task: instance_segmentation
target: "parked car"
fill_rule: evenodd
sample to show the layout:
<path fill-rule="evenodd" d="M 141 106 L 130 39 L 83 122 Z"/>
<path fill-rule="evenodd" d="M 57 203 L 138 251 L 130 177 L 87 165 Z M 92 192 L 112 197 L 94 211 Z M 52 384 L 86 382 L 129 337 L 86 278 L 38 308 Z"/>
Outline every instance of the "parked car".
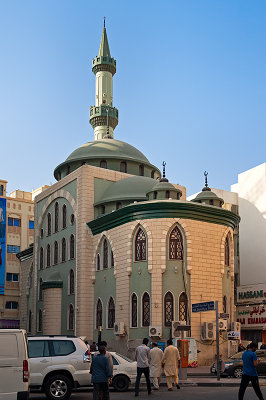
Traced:
<path fill-rule="evenodd" d="M 228 360 L 224 361 L 224 369 L 221 373 L 221 376 L 227 377 L 230 376 L 237 378 L 241 378 L 242 377 L 243 369 L 243 365 L 242 356 L 243 352 L 239 352 L 230 357 Z M 258 375 L 266 375 L 266 350 L 258 350 L 257 349 L 256 354 L 260 361 L 257 367 Z M 216 374 L 217 373 L 216 368 L 216 363 L 215 361 L 212 365 L 210 370 L 212 374 Z"/>
<path fill-rule="evenodd" d="M 26 331 L 21 329 L 0 329 L 0 399 L 3 400 L 29 400 L 29 368 L 27 348 L 27 342 Z"/>
<path fill-rule="evenodd" d="M 28 351 L 31 371 L 30 388 L 35 389 L 41 389 L 50 400 L 65 400 L 70 397 L 73 388 L 88 386 L 91 382 L 90 368 L 91 362 L 91 357 L 88 349 L 84 341 L 79 338 L 72 336 L 38 336 L 34 337 L 28 337 Z"/>
<path fill-rule="evenodd" d="M 112 385 L 116 391 L 121 392 L 126 391 L 130 384 L 135 384 L 137 373 L 137 365 L 136 361 L 133 361 L 127 357 L 123 355 L 119 354 L 115 352 L 109 352 L 112 356 L 113 364 L 113 374 Z M 93 357 L 95 353 L 92 353 Z"/>

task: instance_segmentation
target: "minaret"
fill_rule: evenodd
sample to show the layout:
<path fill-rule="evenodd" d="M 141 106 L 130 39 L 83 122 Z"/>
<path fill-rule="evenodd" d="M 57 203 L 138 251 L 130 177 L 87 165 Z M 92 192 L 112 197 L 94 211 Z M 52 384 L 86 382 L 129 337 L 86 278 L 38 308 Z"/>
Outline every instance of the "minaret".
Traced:
<path fill-rule="evenodd" d="M 94 130 L 94 139 L 97 140 L 102 139 L 106 137 L 113 138 L 113 131 L 118 123 L 118 110 L 113 105 L 113 76 L 116 72 L 116 60 L 111 57 L 107 36 L 105 25 L 105 18 L 104 21 L 104 25 L 101 40 L 98 56 L 93 59 L 92 66 L 92 70 L 96 77 L 95 100 L 95 106 L 90 106 L 90 123 Z"/>

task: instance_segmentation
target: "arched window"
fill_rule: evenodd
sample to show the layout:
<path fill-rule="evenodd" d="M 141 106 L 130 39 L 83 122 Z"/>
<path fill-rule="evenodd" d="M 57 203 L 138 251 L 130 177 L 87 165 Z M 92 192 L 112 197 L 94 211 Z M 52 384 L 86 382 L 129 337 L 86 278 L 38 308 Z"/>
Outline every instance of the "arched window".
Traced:
<path fill-rule="evenodd" d="M 28 333 L 31 333 L 32 329 L 32 314 L 31 310 L 29 310 L 28 319 Z"/>
<path fill-rule="evenodd" d="M 51 249 L 49 244 L 48 243 L 46 250 L 46 266 L 49 267 L 51 266 Z"/>
<path fill-rule="evenodd" d="M 139 166 L 139 174 L 140 176 L 144 176 L 144 165 L 142 164 L 140 165 Z"/>
<path fill-rule="evenodd" d="M 66 172 L 67 175 L 70 174 L 71 170 L 70 169 L 70 165 L 68 165 L 67 168 L 67 174 Z"/>
<path fill-rule="evenodd" d="M 140 228 L 139 228 L 136 235 L 135 240 L 135 261 L 145 261 L 146 259 L 146 237 L 144 231 Z"/>
<path fill-rule="evenodd" d="M 62 229 L 66 228 L 67 220 L 67 208 L 65 204 L 64 204 L 62 208 Z"/>
<path fill-rule="evenodd" d="M 183 242 L 182 235 L 180 231 L 177 226 L 172 230 L 171 234 L 170 232 L 169 243 L 169 259 L 183 260 Z"/>
<path fill-rule="evenodd" d="M 69 273 L 69 294 L 71 295 L 75 293 L 74 278 L 74 271 L 71 269 Z"/>
<path fill-rule="evenodd" d="M 138 315 L 138 309 L 137 311 L 138 306 L 137 297 L 135 293 L 133 293 L 131 297 L 131 326 L 133 327 L 137 327 Z"/>
<path fill-rule="evenodd" d="M 38 324 L 37 326 L 38 332 L 42 332 L 43 328 L 43 319 L 42 310 L 40 309 L 38 313 Z"/>
<path fill-rule="evenodd" d="M 106 269 L 108 268 L 108 244 L 106 239 L 104 239 L 103 244 L 103 268 Z"/>
<path fill-rule="evenodd" d="M 96 329 L 98 329 L 98 328 L 103 326 L 103 322 L 102 318 L 103 314 L 103 310 L 102 303 L 100 299 L 98 299 L 96 309 Z"/>
<path fill-rule="evenodd" d="M 168 200 L 170 197 L 170 191 L 167 190 L 165 196 Z"/>
<path fill-rule="evenodd" d="M 142 326 L 149 326 L 150 324 L 150 297 L 148 293 L 146 292 L 145 292 L 142 298 Z"/>
<path fill-rule="evenodd" d="M 70 237 L 70 259 L 74 259 L 75 255 L 75 241 L 73 233 Z"/>
<path fill-rule="evenodd" d="M 118 209 L 122 208 L 122 203 L 121 202 L 117 202 L 116 204 L 116 208 L 118 211 Z"/>
<path fill-rule="evenodd" d="M 226 266 L 230 266 L 230 247 L 229 236 L 227 235 L 225 242 L 225 264 Z"/>
<path fill-rule="evenodd" d="M 58 243 L 56 240 L 54 243 L 54 253 L 53 251 L 54 255 L 54 265 L 57 265 L 58 263 Z"/>
<path fill-rule="evenodd" d="M 101 214 L 105 214 L 105 205 L 101 205 Z"/>
<path fill-rule="evenodd" d="M 71 213 L 70 220 L 71 225 L 73 225 L 75 221 L 75 216 L 76 215 L 72 214 Z"/>
<path fill-rule="evenodd" d="M 114 257 L 112 249 L 111 252 L 111 267 L 114 267 Z"/>
<path fill-rule="evenodd" d="M 179 298 L 179 321 L 187 322 L 187 318 L 188 304 L 188 299 L 186 293 L 182 292 Z"/>
<path fill-rule="evenodd" d="M 38 300 L 41 300 L 39 301 L 43 300 L 43 296 L 42 285 L 42 278 L 39 279 L 38 292 Z"/>
<path fill-rule="evenodd" d="M 68 313 L 68 330 L 74 330 L 74 307 L 71 303 L 69 306 Z"/>
<path fill-rule="evenodd" d="M 115 318 L 115 304 L 113 299 L 112 296 L 109 300 L 108 305 L 108 328 L 114 328 Z"/>
<path fill-rule="evenodd" d="M 171 292 L 167 292 L 164 299 L 164 310 L 165 322 L 165 326 L 166 326 L 170 327 L 172 322 L 174 319 L 174 315 L 173 298 L 173 294 L 172 296 Z"/>
<path fill-rule="evenodd" d="M 44 254 L 43 247 L 42 248 L 41 246 L 39 255 L 40 261 L 39 259 L 40 263 L 40 269 L 43 269 L 44 265 L 44 256 L 43 258 Z"/>
<path fill-rule="evenodd" d="M 223 313 L 227 313 L 227 297 L 225 296 L 223 296 Z"/>
<path fill-rule="evenodd" d="M 127 163 L 124 161 L 120 163 L 120 172 L 128 173 L 127 172 Z"/>
<path fill-rule="evenodd" d="M 151 178 L 154 179 L 155 174 L 155 170 L 152 170 L 151 173 Z"/>
<path fill-rule="evenodd" d="M 100 271 L 100 254 L 97 254 L 96 269 L 98 271 Z"/>
<path fill-rule="evenodd" d="M 158 194 L 157 191 L 154 191 L 153 194 L 153 198 L 156 199 L 157 199 Z"/>
<path fill-rule="evenodd" d="M 101 160 L 100 163 L 100 168 L 104 168 L 107 169 L 107 164 L 106 160 Z"/>
<path fill-rule="evenodd" d="M 65 238 L 63 238 L 61 244 L 61 261 L 64 262 L 66 261 L 66 242 Z"/>
<path fill-rule="evenodd" d="M 55 204 L 54 210 L 55 212 L 55 222 L 54 229 L 55 227 L 55 232 L 58 232 L 59 224 L 59 206 L 57 201 Z"/>
<path fill-rule="evenodd" d="M 48 236 L 51 235 L 51 215 L 49 212 L 47 215 L 47 234 Z"/>

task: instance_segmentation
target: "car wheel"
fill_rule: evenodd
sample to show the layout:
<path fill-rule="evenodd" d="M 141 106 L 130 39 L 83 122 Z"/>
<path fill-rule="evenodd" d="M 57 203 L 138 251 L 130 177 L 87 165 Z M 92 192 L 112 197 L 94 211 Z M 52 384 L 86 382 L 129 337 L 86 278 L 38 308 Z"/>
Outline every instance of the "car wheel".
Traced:
<path fill-rule="evenodd" d="M 243 370 L 243 368 L 241 367 L 237 367 L 234 369 L 233 376 L 236 378 L 242 378 Z"/>
<path fill-rule="evenodd" d="M 53 400 L 67 400 L 71 396 L 72 390 L 72 384 L 69 378 L 64 375 L 55 375 L 48 378 L 44 385 L 44 390 L 48 399 Z"/>
<path fill-rule="evenodd" d="M 119 392 L 122 392 L 127 390 L 129 386 L 129 380 L 126 376 L 120 375 L 118 375 L 113 379 L 112 384 L 115 390 Z"/>

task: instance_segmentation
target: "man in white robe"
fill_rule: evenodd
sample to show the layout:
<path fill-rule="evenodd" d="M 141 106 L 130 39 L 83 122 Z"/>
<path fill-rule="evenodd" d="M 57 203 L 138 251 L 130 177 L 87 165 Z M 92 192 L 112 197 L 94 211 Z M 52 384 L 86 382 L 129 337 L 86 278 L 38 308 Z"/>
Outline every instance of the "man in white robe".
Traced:
<path fill-rule="evenodd" d="M 155 342 L 152 343 L 152 348 L 150 352 L 150 361 L 149 365 L 150 369 L 150 377 L 151 383 L 152 383 L 155 390 L 158 390 L 161 381 L 162 365 L 163 352 L 159 347 L 158 349 L 158 344 Z"/>
<path fill-rule="evenodd" d="M 171 391 L 173 390 L 172 386 L 172 382 L 174 379 L 174 384 L 176 385 L 177 389 L 181 389 L 178 383 L 178 363 L 180 359 L 179 351 L 178 351 L 177 347 L 173 346 L 173 342 L 170 338 L 168 341 L 167 339 L 167 346 L 164 352 L 163 356 L 162 363 L 164 367 L 164 372 L 166 376 L 167 382 L 168 390 Z"/>

